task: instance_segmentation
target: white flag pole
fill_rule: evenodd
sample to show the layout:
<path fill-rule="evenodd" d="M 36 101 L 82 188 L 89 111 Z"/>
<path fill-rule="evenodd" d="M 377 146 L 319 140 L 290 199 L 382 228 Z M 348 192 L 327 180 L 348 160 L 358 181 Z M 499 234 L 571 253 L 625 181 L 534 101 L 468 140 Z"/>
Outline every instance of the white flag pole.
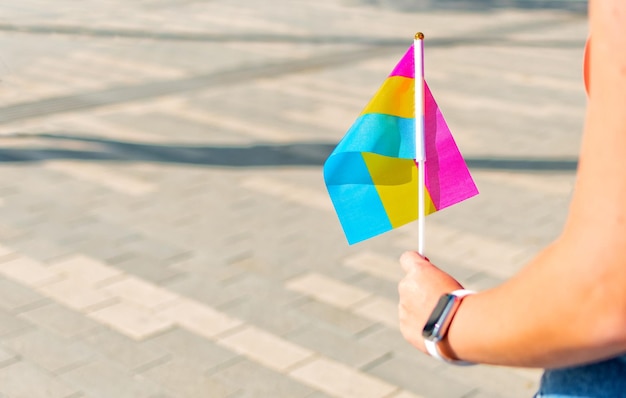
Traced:
<path fill-rule="evenodd" d="M 415 159 L 418 165 L 418 253 L 424 256 L 425 211 L 425 164 L 424 123 L 425 108 L 424 101 L 424 36 L 422 32 L 417 32 L 414 39 L 415 89 Z"/>

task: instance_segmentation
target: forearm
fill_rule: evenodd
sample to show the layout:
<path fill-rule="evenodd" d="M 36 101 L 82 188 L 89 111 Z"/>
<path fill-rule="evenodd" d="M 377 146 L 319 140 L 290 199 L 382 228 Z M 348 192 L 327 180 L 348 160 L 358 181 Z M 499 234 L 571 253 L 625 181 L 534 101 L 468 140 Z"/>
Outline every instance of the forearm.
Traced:
<path fill-rule="evenodd" d="M 618 282 L 622 276 L 600 271 L 615 268 L 611 266 L 593 267 L 594 261 L 603 261 L 599 258 L 593 258 L 595 250 L 572 250 L 576 242 L 560 240 L 543 252 L 517 276 L 501 286 L 465 299 L 455 317 L 444 344 L 444 349 L 451 350 L 449 355 L 469 361 L 501 365 L 550 368 L 584 363 L 616 355 L 626 350 L 625 319 L 617 303 L 624 302 L 624 284 Z"/>
<path fill-rule="evenodd" d="M 592 0 L 590 96 L 575 189 L 566 226 L 558 240 L 543 251 L 518 274 L 500 286 L 465 298 L 453 319 L 446 338 L 438 345 L 445 356 L 473 362 L 501 365 L 549 368 L 587 363 L 626 353 L 626 3 L 621 0 Z M 407 251 L 401 258 L 401 265 L 407 274 L 399 284 L 400 303 L 399 308 L 402 335 L 417 348 L 426 351 L 421 331 L 427 319 L 427 311 L 435 306 L 438 296 L 460 288 L 456 281 L 416 253 Z"/>
<path fill-rule="evenodd" d="M 465 299 L 454 319 L 446 341 L 450 354 L 466 360 L 503 365 L 542 367 L 558 367 L 589 362 L 626 352 L 626 115 L 626 3 L 622 0 L 593 0 L 590 4 L 591 52 L 590 95 L 577 180 L 567 225 L 561 238 L 545 250 L 516 276 L 501 286 Z"/>

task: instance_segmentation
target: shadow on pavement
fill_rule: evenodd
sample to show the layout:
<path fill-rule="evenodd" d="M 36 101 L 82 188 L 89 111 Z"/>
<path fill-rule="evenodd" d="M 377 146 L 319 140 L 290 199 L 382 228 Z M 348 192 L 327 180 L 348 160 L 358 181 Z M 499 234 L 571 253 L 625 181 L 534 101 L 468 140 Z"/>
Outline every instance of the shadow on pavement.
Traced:
<path fill-rule="evenodd" d="M 352 3 L 370 5 L 407 11 L 443 10 L 484 11 L 496 9 L 508 8 L 521 9 L 551 9 L 571 11 L 579 13 L 586 13 L 587 9 L 588 1 L 584 0 L 352 0 Z"/>
<path fill-rule="evenodd" d="M 229 33 L 203 33 L 183 32 L 151 31 L 128 28 L 120 29 L 95 28 L 91 27 L 46 25 L 42 24 L 25 26 L 17 24 L 0 23 L 0 32 L 15 32 L 39 35 L 62 35 L 107 38 L 124 38 L 205 43 L 223 43 L 236 42 L 259 43 L 290 43 L 313 44 L 349 44 L 379 46 L 407 46 L 407 38 L 382 38 L 377 36 L 355 35 L 329 35 L 325 34 L 307 35 L 301 35 L 259 32 L 252 35 L 248 33 L 237 34 Z M 526 40 L 513 40 L 502 36 L 499 32 L 483 33 L 479 32 L 466 37 L 442 38 L 429 38 L 429 47 L 453 47 L 469 45 L 500 45 L 505 44 L 517 47 L 539 47 L 543 48 L 581 46 L 576 40 L 552 40 L 548 41 Z M 546 21 L 539 21 L 529 26 L 545 27 Z M 517 27 L 513 26 L 505 30 L 515 31 Z M 523 29 L 530 28 L 524 24 Z"/>
<path fill-rule="evenodd" d="M 235 146 L 167 145 L 137 143 L 59 133 L 44 133 L 40 134 L 19 134 L 0 138 L 0 147 L 3 139 L 50 139 L 50 148 L 0 148 L 0 163 L 21 162 L 38 162 L 63 159 L 70 160 L 173 163 L 206 166 L 244 167 L 301 166 L 321 167 L 334 148 L 336 143 L 305 142 L 279 145 L 271 144 L 259 144 L 247 146 Z M 466 157 L 466 161 L 470 169 L 521 171 L 531 171 L 574 172 L 577 167 L 577 159 L 569 158 L 560 159 L 540 158 L 504 158 Z M 57 141 L 69 141 L 86 144 L 86 148 L 74 148 L 53 147 Z"/>

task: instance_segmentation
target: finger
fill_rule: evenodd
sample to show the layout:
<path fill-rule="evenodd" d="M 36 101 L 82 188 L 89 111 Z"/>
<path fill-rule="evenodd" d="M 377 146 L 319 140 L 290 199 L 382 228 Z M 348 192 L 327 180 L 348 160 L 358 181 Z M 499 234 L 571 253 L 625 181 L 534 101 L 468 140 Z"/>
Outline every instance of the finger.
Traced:
<path fill-rule="evenodd" d="M 400 264 L 403 270 L 408 273 L 413 270 L 417 267 L 424 264 L 429 262 L 418 253 L 413 251 L 407 251 L 401 255 L 400 260 Z"/>

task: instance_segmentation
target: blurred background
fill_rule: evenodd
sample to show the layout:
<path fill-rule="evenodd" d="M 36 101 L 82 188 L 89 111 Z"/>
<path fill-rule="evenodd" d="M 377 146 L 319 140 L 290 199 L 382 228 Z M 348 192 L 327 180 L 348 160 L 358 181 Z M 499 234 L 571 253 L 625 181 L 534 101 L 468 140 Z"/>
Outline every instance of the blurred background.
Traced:
<path fill-rule="evenodd" d="M 426 219 L 426 255 L 471 289 L 486 289 L 503 282 L 560 233 L 575 174 L 585 103 L 582 75 L 582 55 L 587 32 L 586 1 L 410 0 L 217 0 L 59 1 L 24 0 L 0 4 L 0 398 L 326 398 L 465 398 L 532 397 L 540 371 L 480 366 L 456 369 L 419 354 L 401 338 L 397 323 L 397 283 L 402 277 L 397 260 L 402 251 L 417 248 L 417 226 L 411 224 L 354 246 L 347 245 L 321 177 L 323 162 L 409 46 L 416 30 L 426 33 L 426 77 L 482 194 Z"/>

